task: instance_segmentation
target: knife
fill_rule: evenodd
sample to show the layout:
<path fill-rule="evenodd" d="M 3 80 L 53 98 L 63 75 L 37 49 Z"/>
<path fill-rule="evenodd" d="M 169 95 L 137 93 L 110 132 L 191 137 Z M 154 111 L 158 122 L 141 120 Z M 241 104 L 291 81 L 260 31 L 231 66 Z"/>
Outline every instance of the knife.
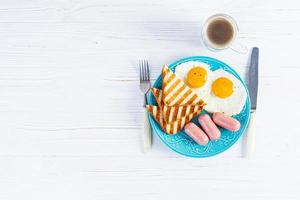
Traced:
<path fill-rule="evenodd" d="M 257 104 L 258 83 L 258 66 L 259 54 L 259 50 L 256 46 L 252 49 L 251 58 L 249 72 L 248 78 L 249 77 L 248 87 L 250 96 L 251 108 L 250 120 L 247 131 L 246 140 L 246 156 L 247 158 L 251 158 L 253 154 L 255 146 L 255 115 Z"/>

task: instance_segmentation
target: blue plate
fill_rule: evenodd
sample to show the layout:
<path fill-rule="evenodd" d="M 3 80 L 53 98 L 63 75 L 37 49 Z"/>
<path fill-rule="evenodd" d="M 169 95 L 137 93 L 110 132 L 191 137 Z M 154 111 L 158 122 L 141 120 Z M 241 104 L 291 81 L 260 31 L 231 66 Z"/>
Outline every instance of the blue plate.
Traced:
<path fill-rule="evenodd" d="M 247 99 L 245 105 L 243 109 L 240 114 L 233 116 L 241 122 L 241 127 L 238 131 L 234 133 L 230 131 L 221 128 L 221 139 L 214 141 L 210 141 L 207 145 L 203 146 L 196 143 L 183 131 L 179 132 L 178 134 L 172 135 L 168 135 L 161 129 L 159 124 L 155 121 L 153 117 L 149 115 L 151 125 L 155 132 L 161 140 L 164 143 L 170 148 L 176 152 L 183 155 L 191 157 L 196 157 L 200 158 L 213 156 L 222 152 L 223 152 L 229 148 L 238 140 L 245 130 L 247 126 L 249 121 L 250 111 L 250 102 L 248 90 L 244 82 L 237 73 L 230 67 L 226 64 L 216 59 L 208 57 L 199 56 L 195 56 L 182 59 L 168 66 L 173 72 L 179 64 L 191 61 L 198 61 L 206 63 L 210 66 L 212 71 L 219 69 L 222 69 L 232 74 L 241 81 L 247 92 Z M 161 88 L 162 84 L 161 74 L 154 83 L 153 87 L 157 88 Z M 148 102 L 152 105 L 156 104 L 155 97 L 151 94 Z M 197 116 L 192 121 L 199 125 L 197 121 Z M 204 111 L 200 115 L 206 112 Z"/>

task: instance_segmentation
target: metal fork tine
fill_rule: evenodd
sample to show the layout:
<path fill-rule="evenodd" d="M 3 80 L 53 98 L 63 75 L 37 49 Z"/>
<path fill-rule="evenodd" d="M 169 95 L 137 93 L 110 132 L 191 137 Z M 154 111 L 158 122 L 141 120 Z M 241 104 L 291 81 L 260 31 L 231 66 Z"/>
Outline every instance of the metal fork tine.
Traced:
<path fill-rule="evenodd" d="M 144 81 L 148 80 L 147 79 L 147 75 L 146 66 L 145 60 L 143 60 L 144 74 Z"/>
<path fill-rule="evenodd" d="M 148 80 L 147 79 L 147 67 L 145 59 L 144 61 L 144 81 Z"/>
<path fill-rule="evenodd" d="M 140 81 L 144 80 L 143 79 L 142 65 L 141 60 L 139 60 L 139 64 L 140 76 Z"/>
<path fill-rule="evenodd" d="M 148 60 L 146 60 L 142 59 L 144 60 L 139 60 L 139 65 L 140 77 L 140 81 L 149 81 L 150 79 L 150 69 Z"/>
<path fill-rule="evenodd" d="M 150 74 L 149 63 L 147 59 L 146 63 L 147 63 L 146 67 L 147 65 L 147 80 L 150 80 Z"/>
<path fill-rule="evenodd" d="M 141 60 L 141 71 L 142 73 L 141 80 L 144 81 L 144 69 L 143 60 Z"/>

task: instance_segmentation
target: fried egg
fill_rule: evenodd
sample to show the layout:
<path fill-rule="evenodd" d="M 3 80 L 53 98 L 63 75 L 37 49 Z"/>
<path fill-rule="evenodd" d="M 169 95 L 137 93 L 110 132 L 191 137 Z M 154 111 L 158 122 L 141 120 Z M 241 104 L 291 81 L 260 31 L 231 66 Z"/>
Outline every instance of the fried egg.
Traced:
<path fill-rule="evenodd" d="M 175 71 L 175 75 L 182 80 L 197 93 L 202 100 L 207 104 L 204 108 L 209 113 L 221 112 L 229 116 L 232 116 L 240 113 L 243 108 L 247 98 L 247 93 L 241 81 L 237 79 L 234 75 L 222 69 L 211 71 L 210 67 L 207 63 L 193 61 L 189 61 L 181 64 L 176 67 Z"/>
<path fill-rule="evenodd" d="M 205 97 L 207 105 L 206 104 L 205 110 L 211 113 L 217 112 L 221 112 L 229 116 L 235 115 L 241 112 L 243 108 L 246 101 L 247 93 L 241 81 L 236 78 L 235 76 L 228 72 L 221 69 L 217 69 L 211 73 L 211 81 L 207 84 L 209 84 L 210 91 L 209 96 Z"/>
<path fill-rule="evenodd" d="M 210 89 L 209 85 L 211 72 L 210 67 L 208 64 L 202 62 L 190 61 L 178 65 L 175 70 L 175 75 L 182 80 L 198 94 L 205 103 L 206 101 L 206 97 L 209 97 Z"/>

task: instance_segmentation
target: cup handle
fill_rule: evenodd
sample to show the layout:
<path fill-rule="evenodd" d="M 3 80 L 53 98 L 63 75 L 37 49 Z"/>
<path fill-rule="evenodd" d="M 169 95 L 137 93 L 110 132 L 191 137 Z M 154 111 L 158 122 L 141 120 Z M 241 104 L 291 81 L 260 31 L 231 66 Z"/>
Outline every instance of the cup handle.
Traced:
<path fill-rule="evenodd" d="M 247 54 L 248 52 L 248 47 L 239 41 L 235 41 L 230 47 L 230 49 L 240 54 Z"/>

